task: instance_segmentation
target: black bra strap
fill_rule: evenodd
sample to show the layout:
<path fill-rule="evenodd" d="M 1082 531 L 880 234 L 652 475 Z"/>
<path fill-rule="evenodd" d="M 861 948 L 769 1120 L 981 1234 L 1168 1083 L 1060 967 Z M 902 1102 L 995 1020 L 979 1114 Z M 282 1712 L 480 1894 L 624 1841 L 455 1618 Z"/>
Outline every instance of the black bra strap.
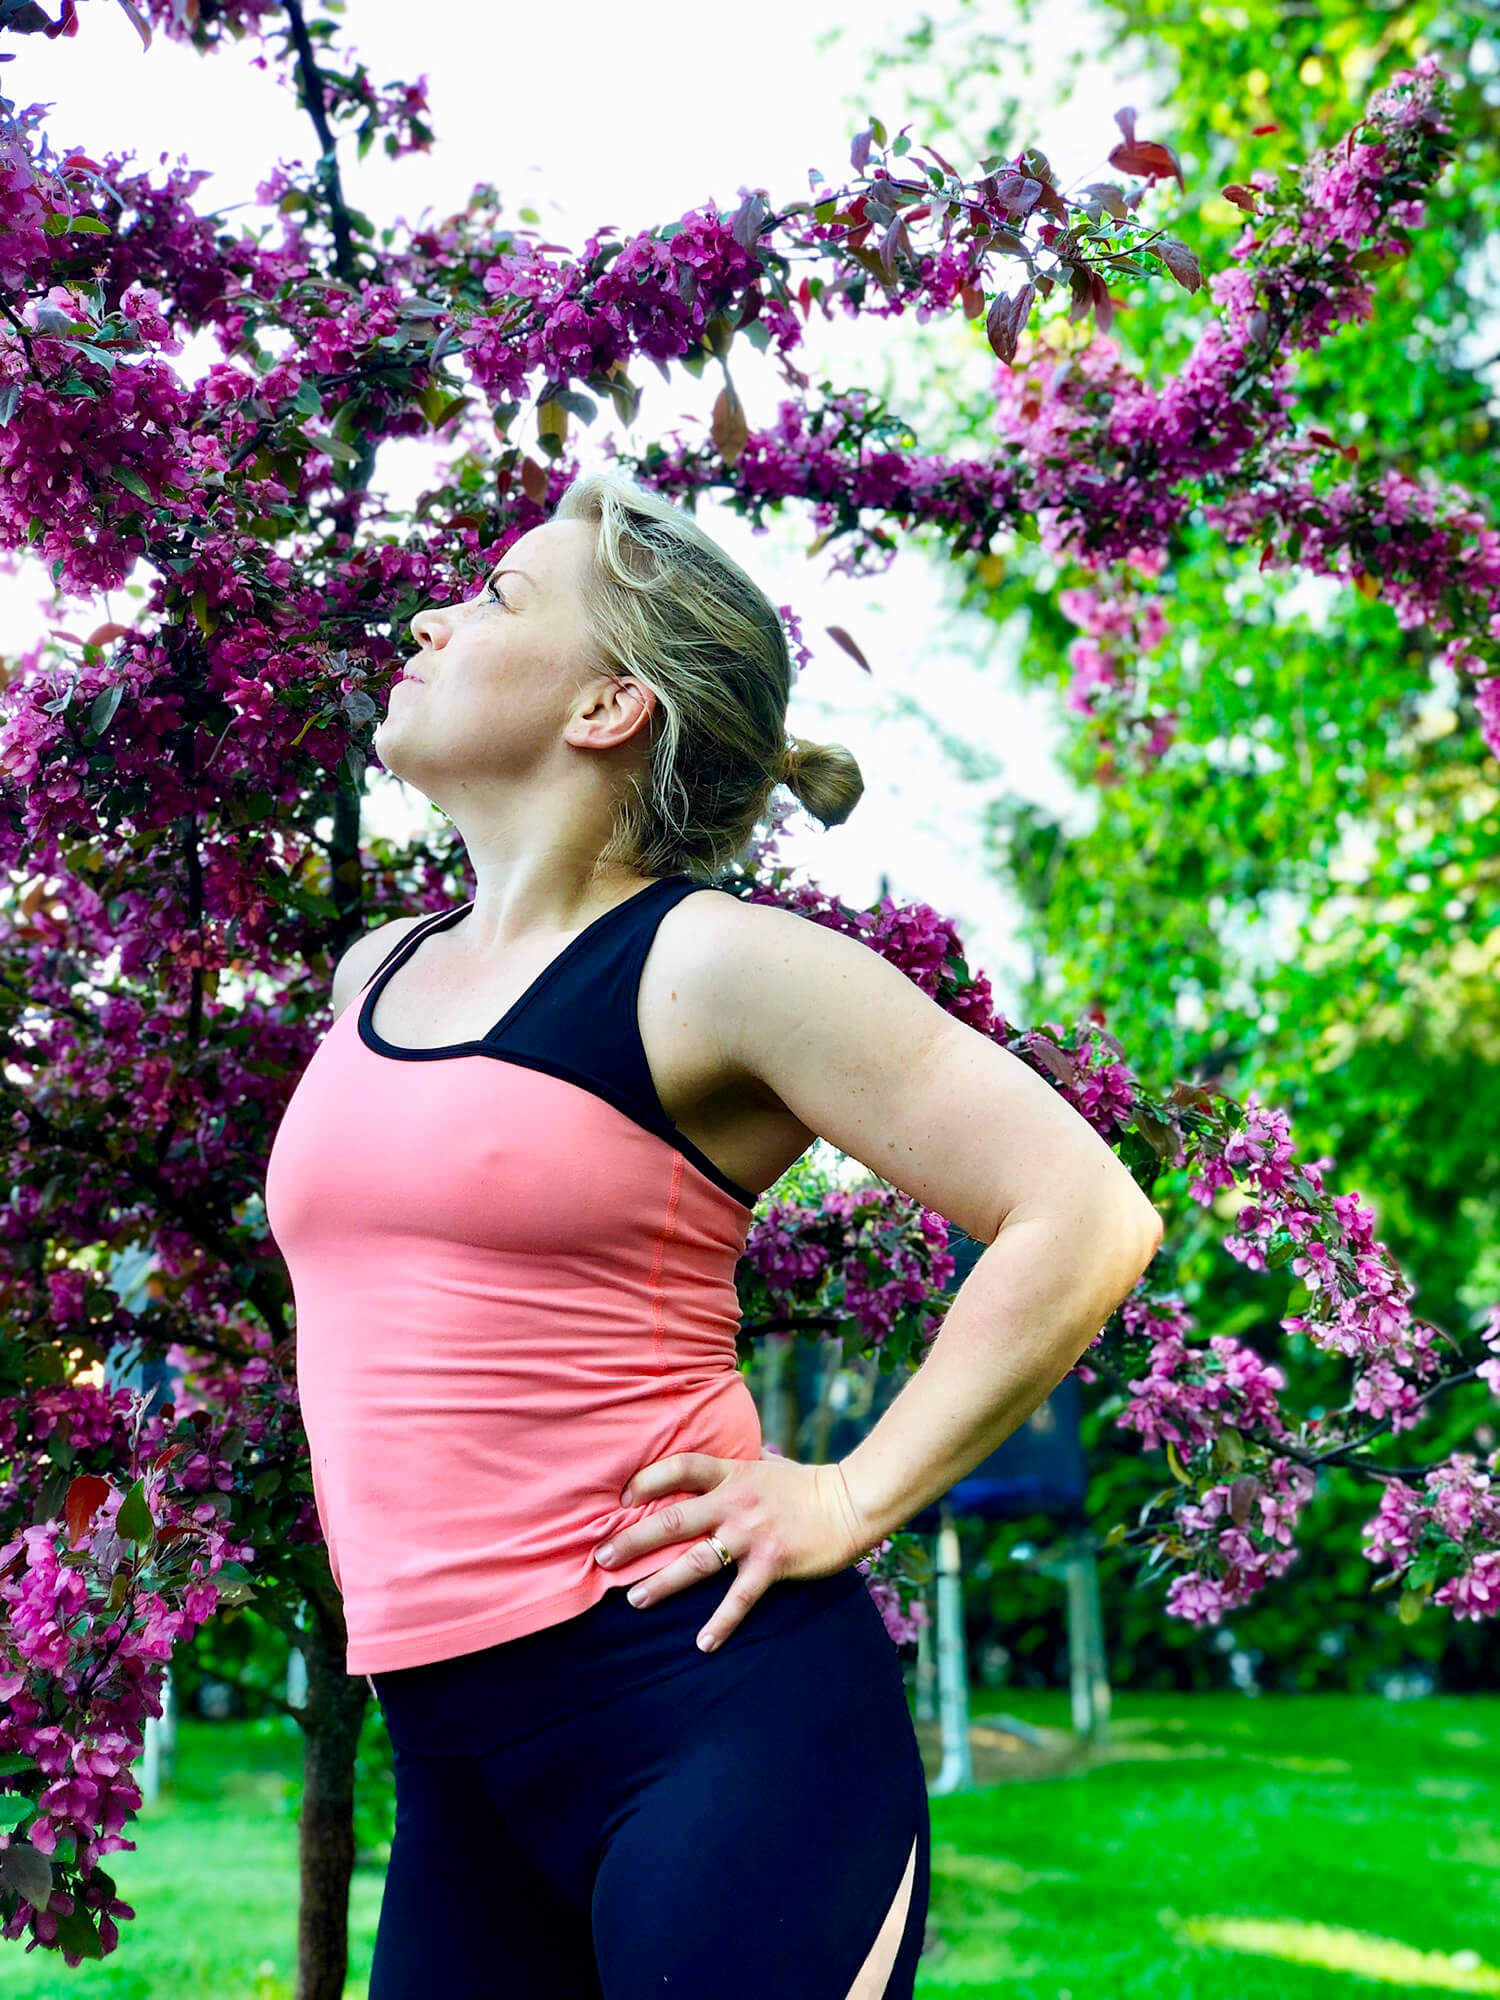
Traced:
<path fill-rule="evenodd" d="M 418 921 L 378 962 L 359 990 L 363 992 L 377 976 L 389 966 L 394 966 L 394 961 L 406 950 L 413 949 L 420 940 L 446 920 L 452 920 L 457 913 L 451 909 L 434 913 L 429 918 Z"/>

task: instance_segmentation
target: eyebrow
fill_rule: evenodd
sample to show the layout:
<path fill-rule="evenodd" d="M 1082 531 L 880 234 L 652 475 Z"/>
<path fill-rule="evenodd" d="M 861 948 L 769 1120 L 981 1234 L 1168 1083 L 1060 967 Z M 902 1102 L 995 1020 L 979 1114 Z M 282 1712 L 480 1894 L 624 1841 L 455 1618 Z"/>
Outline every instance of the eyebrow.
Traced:
<path fill-rule="evenodd" d="M 516 575 L 521 577 L 535 588 L 534 580 L 525 572 L 518 569 L 502 569 L 492 572 L 492 576 Z"/>

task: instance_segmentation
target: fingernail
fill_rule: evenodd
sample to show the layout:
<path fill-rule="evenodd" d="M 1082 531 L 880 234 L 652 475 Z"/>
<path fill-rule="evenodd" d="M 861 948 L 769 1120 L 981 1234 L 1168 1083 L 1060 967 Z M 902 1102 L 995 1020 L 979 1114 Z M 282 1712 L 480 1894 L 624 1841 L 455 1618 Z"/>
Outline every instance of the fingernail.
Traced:
<path fill-rule="evenodd" d="M 595 1561 L 602 1565 L 606 1565 L 613 1560 L 614 1553 L 613 1544 L 607 1543 L 595 1550 Z"/>
<path fill-rule="evenodd" d="M 713 1634 L 703 1633 L 698 1636 L 697 1645 L 700 1650 L 706 1653 L 711 1652 L 715 1648 L 717 1641 Z"/>
<path fill-rule="evenodd" d="M 643 1587 L 638 1585 L 634 1587 L 627 1593 L 628 1601 L 635 1606 L 641 1605 L 645 1598 L 646 1593 Z"/>

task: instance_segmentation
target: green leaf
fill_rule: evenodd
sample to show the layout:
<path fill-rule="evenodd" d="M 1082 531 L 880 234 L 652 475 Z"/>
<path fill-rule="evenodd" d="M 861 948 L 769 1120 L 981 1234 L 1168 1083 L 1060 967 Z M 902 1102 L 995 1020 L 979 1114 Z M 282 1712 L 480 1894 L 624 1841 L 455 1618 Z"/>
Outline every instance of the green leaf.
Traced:
<path fill-rule="evenodd" d="M 88 356 L 112 372 L 121 357 L 117 354 L 83 338 L 73 338 L 67 343 Z"/>
<path fill-rule="evenodd" d="M 91 729 L 96 736 L 101 736 L 108 727 L 118 709 L 124 690 L 124 684 L 118 682 L 100 691 L 90 706 L 88 721 Z"/>
<path fill-rule="evenodd" d="M 577 391 L 565 388 L 555 391 L 555 400 L 571 413 L 585 422 L 592 422 L 598 413 L 598 406 L 591 398 Z"/>
<path fill-rule="evenodd" d="M 9 1847 L 0 1858 L 0 1883 L 40 1908 L 46 1908 L 53 1886 L 52 1866 L 49 1858 L 26 1842 Z"/>
<path fill-rule="evenodd" d="M 1238 1472 L 1245 1462 L 1246 1452 L 1242 1436 L 1235 1428 L 1227 1426 L 1219 1433 L 1216 1443 L 1224 1464 L 1232 1471 Z"/>
<path fill-rule="evenodd" d="M 154 1532 L 154 1521 L 144 1495 L 144 1479 L 138 1479 L 131 1488 L 119 1510 L 116 1519 L 116 1531 L 122 1538 L 133 1543 L 141 1543 L 149 1540 Z"/>
<path fill-rule="evenodd" d="M 359 452 L 343 439 L 329 433 L 318 434 L 308 433 L 308 438 L 314 449 L 326 454 L 339 464 L 356 464 L 359 460 Z"/>
<path fill-rule="evenodd" d="M 153 503 L 153 496 L 148 486 L 140 474 L 125 466 L 115 466 L 110 469 L 110 475 L 114 481 L 141 500 L 149 504 Z"/>
<path fill-rule="evenodd" d="M 92 1912 L 75 1898 L 73 1911 L 55 1915 L 57 1944 L 61 1949 L 85 1959 L 103 1959 L 104 1953 Z"/>
<path fill-rule="evenodd" d="M 448 384 L 431 380 L 420 395 L 420 405 L 433 429 L 440 429 L 469 403 L 469 396 L 463 392 L 452 393 Z"/>

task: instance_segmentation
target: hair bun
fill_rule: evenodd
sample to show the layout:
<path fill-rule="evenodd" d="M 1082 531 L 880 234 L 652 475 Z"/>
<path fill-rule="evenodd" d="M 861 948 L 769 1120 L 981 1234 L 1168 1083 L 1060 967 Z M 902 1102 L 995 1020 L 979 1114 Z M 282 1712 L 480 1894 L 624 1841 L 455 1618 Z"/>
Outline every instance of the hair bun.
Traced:
<path fill-rule="evenodd" d="M 826 827 L 845 821 L 863 792 L 864 782 L 856 760 L 845 747 L 793 737 L 783 754 L 783 783 L 793 792 L 801 805 Z"/>

